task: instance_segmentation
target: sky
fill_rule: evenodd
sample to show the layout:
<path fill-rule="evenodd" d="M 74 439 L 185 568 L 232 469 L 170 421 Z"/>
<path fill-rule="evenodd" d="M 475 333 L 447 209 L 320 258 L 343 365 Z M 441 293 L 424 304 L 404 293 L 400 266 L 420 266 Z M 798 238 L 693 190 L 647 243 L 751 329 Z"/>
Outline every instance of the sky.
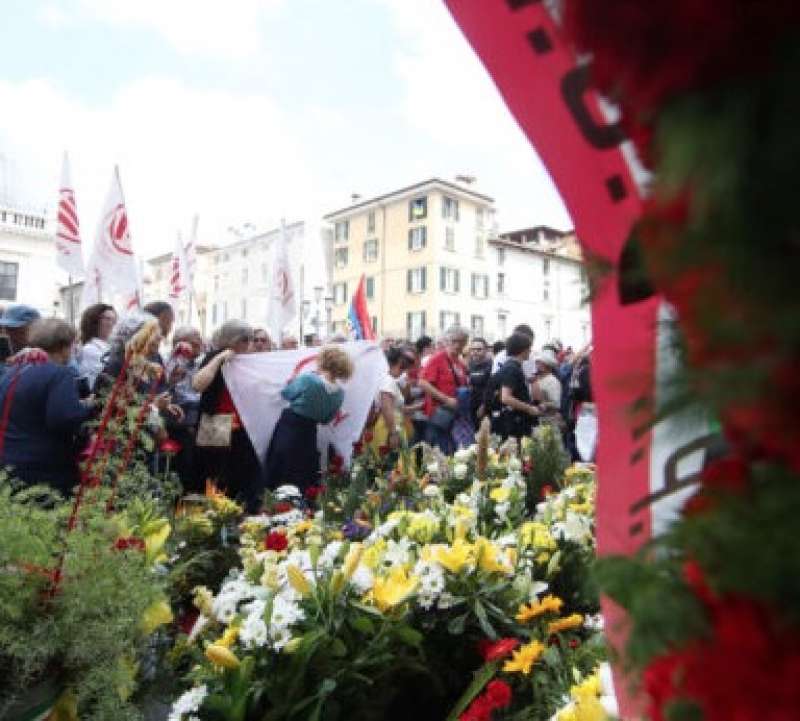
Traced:
<path fill-rule="evenodd" d="M 566 230 L 572 224 L 551 180 L 441 0 L 95 0 L 1 0 L 4 20 L 0 28 L 0 175 L 0 192 L 30 207 L 55 207 L 63 151 L 68 150 L 84 242 L 90 244 L 115 163 L 119 165 L 135 250 L 144 258 L 172 250 L 177 231 L 188 232 L 193 214 L 199 214 L 199 241 L 220 244 L 235 240 L 229 229 L 249 223 L 267 231 L 281 220 L 313 219 L 350 203 L 351 192 L 367 198 L 434 176 L 449 179 L 460 173 L 477 176 L 476 189 L 495 198 L 501 231 L 545 223 Z"/>

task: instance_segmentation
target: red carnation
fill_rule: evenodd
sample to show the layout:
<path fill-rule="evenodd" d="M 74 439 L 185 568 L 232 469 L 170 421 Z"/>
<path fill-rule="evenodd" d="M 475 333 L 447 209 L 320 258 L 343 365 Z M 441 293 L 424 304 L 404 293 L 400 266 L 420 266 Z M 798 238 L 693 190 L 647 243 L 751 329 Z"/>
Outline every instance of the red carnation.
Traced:
<path fill-rule="evenodd" d="M 325 492 L 326 488 L 324 485 L 312 485 L 306 489 L 304 494 L 307 501 L 312 502 L 316 501 L 319 496 Z"/>
<path fill-rule="evenodd" d="M 292 510 L 293 508 L 292 504 L 286 501 L 281 501 L 274 504 L 272 508 L 272 514 L 279 514 L 286 513 Z"/>
<path fill-rule="evenodd" d="M 478 650 L 486 662 L 494 661 L 506 657 L 519 646 L 520 642 L 518 639 L 508 637 L 500 639 L 496 642 L 492 642 L 487 639 L 482 639 L 478 644 Z"/>
<path fill-rule="evenodd" d="M 182 447 L 181 444 L 174 440 L 168 438 L 161 443 L 159 447 L 160 452 L 166 454 L 176 454 L 180 452 Z"/>
<path fill-rule="evenodd" d="M 144 552 L 145 550 L 145 543 L 143 539 L 133 536 L 123 537 L 118 538 L 114 545 L 115 550 L 121 551 L 128 550 L 136 550 Z"/>
<path fill-rule="evenodd" d="M 265 538 L 265 549 L 279 552 L 285 550 L 288 546 L 288 541 L 286 535 L 278 531 L 270 531 Z"/>
<path fill-rule="evenodd" d="M 510 705 L 512 697 L 512 689 L 504 680 L 494 679 L 487 685 L 485 694 L 490 701 L 493 708 L 505 708 Z"/>
<path fill-rule="evenodd" d="M 492 708 L 491 703 L 487 696 L 481 695 L 475 699 L 466 711 L 459 716 L 459 721 L 491 721 Z"/>

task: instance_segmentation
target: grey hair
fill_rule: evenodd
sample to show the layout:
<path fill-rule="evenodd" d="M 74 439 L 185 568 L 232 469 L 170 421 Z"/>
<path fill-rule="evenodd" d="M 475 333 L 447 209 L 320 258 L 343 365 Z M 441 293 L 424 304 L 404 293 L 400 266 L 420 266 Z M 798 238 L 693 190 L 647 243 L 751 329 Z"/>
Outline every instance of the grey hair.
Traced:
<path fill-rule="evenodd" d="M 61 320 L 53 318 L 46 318 L 35 321 L 31 327 L 28 344 L 31 347 L 38 348 L 47 352 L 54 352 L 71 346 L 76 337 L 76 332 L 69 324 Z"/>
<path fill-rule="evenodd" d="M 451 326 L 446 332 L 444 338 L 448 341 L 464 340 L 468 340 L 470 336 L 468 331 L 462 327 L 458 326 Z"/>
<path fill-rule="evenodd" d="M 174 330 L 172 338 L 173 346 L 194 336 L 198 336 L 202 337 L 200 330 L 191 326 L 181 326 Z"/>
<path fill-rule="evenodd" d="M 251 325 L 243 321 L 234 319 L 226 322 L 215 332 L 212 341 L 213 346 L 217 350 L 223 350 L 231 348 L 238 342 L 252 337 L 253 333 L 253 329 Z"/>
<path fill-rule="evenodd" d="M 127 344 L 140 329 L 148 322 L 157 320 L 152 314 L 137 310 L 129 313 L 122 317 L 117 323 L 109 340 L 110 349 L 109 352 L 110 360 L 115 361 L 121 361 L 125 356 L 125 351 Z"/>

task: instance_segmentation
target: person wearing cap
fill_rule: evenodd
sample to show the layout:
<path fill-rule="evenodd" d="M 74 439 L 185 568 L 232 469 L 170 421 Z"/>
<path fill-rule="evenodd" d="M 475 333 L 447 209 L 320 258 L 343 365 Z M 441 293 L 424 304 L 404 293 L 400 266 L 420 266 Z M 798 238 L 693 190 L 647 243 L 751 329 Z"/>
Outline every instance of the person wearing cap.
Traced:
<path fill-rule="evenodd" d="M 556 374 L 559 367 L 559 362 L 553 350 L 548 348 L 536 357 L 536 375 L 532 385 L 532 397 L 539 402 L 543 412 L 542 420 L 548 420 L 556 422 L 560 421 L 560 412 L 562 389 L 561 383 Z"/>
<path fill-rule="evenodd" d="M 28 339 L 30 328 L 33 323 L 41 318 L 41 314 L 34 308 L 30 306 L 22 304 L 17 304 L 7 308 L 0 319 L 0 328 L 4 329 L 6 334 L 10 341 L 11 347 L 11 354 L 14 355 L 28 346 Z"/>

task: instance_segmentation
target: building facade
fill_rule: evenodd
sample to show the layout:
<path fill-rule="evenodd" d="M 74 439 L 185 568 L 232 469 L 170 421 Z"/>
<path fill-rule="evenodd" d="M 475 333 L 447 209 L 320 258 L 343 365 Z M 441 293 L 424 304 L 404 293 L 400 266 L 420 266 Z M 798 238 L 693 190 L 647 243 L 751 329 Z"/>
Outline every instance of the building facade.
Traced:
<path fill-rule="evenodd" d="M 346 332 L 350 301 L 363 274 L 368 310 L 377 335 L 414 339 L 425 333 L 434 337 L 456 323 L 489 340 L 505 338 L 516 324 L 526 322 L 535 328 L 538 340 L 557 338 L 573 346 L 585 343 L 590 334 L 588 306 L 584 304 L 585 273 L 574 234 L 543 227 L 498 235 L 493 199 L 461 184 L 432 179 L 327 214 L 324 219 L 332 225 L 331 256 L 332 317 L 335 331 Z"/>
<path fill-rule="evenodd" d="M 333 323 L 336 331 L 346 331 L 349 303 L 361 277 L 365 276 L 367 304 L 374 328 L 378 334 L 396 337 L 417 337 L 423 333 L 436 334 L 457 322 L 485 334 L 488 328 L 487 307 L 491 277 L 487 269 L 490 255 L 488 241 L 495 233 L 493 199 L 461 185 L 436 178 L 330 213 L 323 218 L 333 225 L 331 282 L 333 299 Z"/>
<path fill-rule="evenodd" d="M 231 319 L 242 319 L 255 326 L 264 326 L 266 322 L 270 286 L 273 243 L 279 238 L 282 229 L 278 228 L 241 239 L 229 245 L 198 247 L 193 296 L 190 318 L 188 299 L 181 301 L 176 309 L 176 323 L 194 325 L 207 337 L 224 322 Z M 300 338 L 310 332 L 311 300 L 311 288 L 306 288 L 303 265 L 304 247 L 306 243 L 316 243 L 321 253 L 324 243 L 314 235 L 319 231 L 302 221 L 286 225 L 290 270 L 298 298 L 304 299 L 305 303 L 298 302 L 296 322 L 284 332 Z M 148 260 L 144 277 L 144 303 L 156 300 L 169 300 L 170 277 L 172 254 L 168 253 Z"/>
<path fill-rule="evenodd" d="M 56 265 L 55 239 L 44 211 L 34 211 L 3 202 L 0 206 L 0 306 L 22 303 L 35 307 L 43 316 L 62 315 L 60 288 L 67 280 L 66 275 Z"/>

